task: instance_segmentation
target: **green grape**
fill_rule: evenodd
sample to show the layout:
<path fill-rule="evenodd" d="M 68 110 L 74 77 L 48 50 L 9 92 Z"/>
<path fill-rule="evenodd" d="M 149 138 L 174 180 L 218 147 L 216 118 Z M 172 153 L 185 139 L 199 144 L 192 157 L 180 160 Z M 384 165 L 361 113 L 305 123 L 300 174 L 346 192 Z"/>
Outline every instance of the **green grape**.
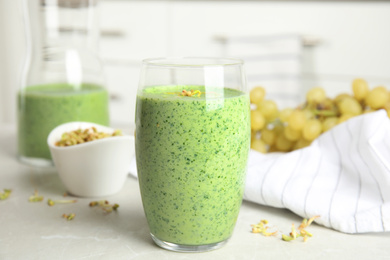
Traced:
<path fill-rule="evenodd" d="M 265 95 L 265 89 L 263 87 L 257 86 L 258 87 L 254 87 L 250 92 L 250 102 L 253 104 L 259 104 L 264 99 Z"/>
<path fill-rule="evenodd" d="M 390 98 L 385 104 L 383 107 L 386 111 L 390 111 Z"/>
<path fill-rule="evenodd" d="M 264 143 L 268 145 L 272 145 L 275 141 L 276 137 L 276 135 L 275 131 L 267 128 L 264 128 L 261 132 L 261 141 L 262 139 Z"/>
<path fill-rule="evenodd" d="M 352 83 L 352 88 L 354 95 L 354 96 L 356 99 L 356 100 L 360 101 L 364 100 L 369 92 L 369 88 L 367 82 L 363 79 L 357 78 L 359 79 L 355 79 Z"/>
<path fill-rule="evenodd" d="M 338 105 L 340 113 L 343 114 L 359 115 L 362 113 L 362 107 L 360 104 L 356 99 L 352 98 L 345 98 L 341 100 Z"/>
<path fill-rule="evenodd" d="M 276 135 L 280 135 L 283 134 L 284 130 L 284 125 L 282 124 L 274 124 L 273 128 L 272 130 L 274 131 Z"/>
<path fill-rule="evenodd" d="M 322 127 L 324 133 L 325 132 L 329 130 L 338 124 L 338 118 L 336 117 L 330 117 L 326 118 L 322 123 Z"/>
<path fill-rule="evenodd" d="M 295 143 L 289 140 L 282 134 L 282 135 L 277 136 L 275 144 L 276 149 L 280 151 L 286 152 L 291 150 L 294 144 Z"/>
<path fill-rule="evenodd" d="M 323 88 L 319 87 L 316 87 L 309 90 L 306 95 L 306 99 L 309 104 L 318 103 L 320 103 L 326 99 L 326 94 Z"/>
<path fill-rule="evenodd" d="M 352 81 L 352 87 L 353 95 L 346 93 L 342 93 L 331 99 L 327 97 L 324 89 L 320 87 L 316 87 L 309 90 L 306 94 L 306 102 L 295 108 L 285 108 L 279 111 L 277 105 L 274 101 L 265 99 L 265 89 L 259 86 L 252 89 L 250 93 L 250 99 L 251 103 L 256 105 L 256 109 L 251 111 L 251 148 L 261 152 L 286 152 L 306 147 L 322 133 L 328 131 L 338 124 L 363 113 L 369 113 L 381 108 L 385 109 L 390 119 L 390 94 L 385 87 L 380 86 L 375 88 L 370 91 L 367 82 L 363 79 L 357 78 Z"/>
<path fill-rule="evenodd" d="M 259 139 L 256 139 L 252 140 L 251 144 L 251 148 L 257 151 L 262 153 L 266 153 L 267 152 L 267 148 L 266 145 L 263 140 Z"/>
<path fill-rule="evenodd" d="M 293 109 L 291 108 L 284 108 L 286 109 L 282 109 L 279 114 L 279 118 L 281 122 L 285 123 L 289 120 L 288 119 L 293 111 Z"/>
<path fill-rule="evenodd" d="M 258 104 L 258 109 L 263 115 L 266 119 L 270 120 L 275 119 L 278 115 L 278 108 L 275 102 L 271 100 L 264 100 Z"/>
<path fill-rule="evenodd" d="M 269 147 L 268 152 L 268 153 L 277 152 L 278 152 L 278 150 L 275 145 L 273 145 Z"/>
<path fill-rule="evenodd" d="M 311 144 L 311 141 L 309 141 L 303 138 L 301 138 L 294 144 L 293 149 L 294 150 L 300 149 L 308 146 Z"/>
<path fill-rule="evenodd" d="M 339 102 L 346 98 L 352 98 L 352 96 L 346 93 L 340 93 L 342 94 L 338 94 L 334 99 L 334 103 L 338 104 Z"/>
<path fill-rule="evenodd" d="M 284 134 L 287 139 L 291 141 L 296 141 L 300 138 L 302 134 L 301 131 L 297 131 L 293 129 L 289 126 L 288 126 L 284 128 Z"/>
<path fill-rule="evenodd" d="M 306 116 L 304 112 L 300 110 L 294 110 L 291 114 L 287 122 L 288 122 L 288 124 L 292 129 L 296 131 L 300 131 L 303 127 L 305 123 L 306 119 Z"/>
<path fill-rule="evenodd" d="M 266 123 L 265 119 L 263 115 L 260 111 L 256 110 L 251 110 L 251 126 L 252 130 L 257 131 L 263 129 Z"/>
<path fill-rule="evenodd" d="M 310 110 L 309 109 L 305 109 L 301 111 L 305 112 L 304 113 L 306 120 L 310 119 L 315 117 L 314 113 Z"/>
<path fill-rule="evenodd" d="M 370 107 L 374 109 L 379 109 L 383 107 L 389 99 L 389 95 L 386 88 L 382 86 L 377 86 L 379 87 L 376 87 L 369 92 L 365 99 L 366 104 Z"/>
<path fill-rule="evenodd" d="M 324 110 L 333 110 L 335 107 L 335 105 L 332 99 L 328 98 L 327 98 L 316 108 Z"/>
<path fill-rule="evenodd" d="M 320 135 L 322 131 L 322 127 L 321 122 L 317 119 L 309 119 L 305 124 L 302 131 L 302 135 L 306 140 L 311 141 L 315 139 Z"/>

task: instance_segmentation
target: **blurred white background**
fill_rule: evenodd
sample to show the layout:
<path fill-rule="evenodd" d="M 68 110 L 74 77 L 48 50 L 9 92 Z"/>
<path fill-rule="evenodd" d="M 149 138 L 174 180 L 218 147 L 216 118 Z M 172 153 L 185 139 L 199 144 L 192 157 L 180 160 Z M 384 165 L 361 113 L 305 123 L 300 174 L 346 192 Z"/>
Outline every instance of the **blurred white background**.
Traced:
<path fill-rule="evenodd" d="M 179 0 L 164 1 L 100 0 L 100 25 L 102 32 L 100 43 L 100 54 L 106 68 L 107 87 L 111 95 L 111 122 L 113 126 L 126 127 L 133 124 L 135 99 L 140 62 L 143 58 L 166 56 L 236 56 L 244 59 L 246 64 L 249 88 L 262 84 L 269 94 L 269 98 L 276 99 L 281 107 L 297 105 L 301 100 L 301 94 L 311 87 L 322 86 L 331 97 L 342 92 L 350 92 L 351 81 L 356 77 L 365 78 L 371 86 L 382 85 L 390 88 L 390 1 L 270 1 L 254 0 L 250 1 L 218 0 L 201 1 Z M 16 122 L 16 98 L 26 47 L 21 6 L 21 0 L 0 0 L 0 124 Z"/>

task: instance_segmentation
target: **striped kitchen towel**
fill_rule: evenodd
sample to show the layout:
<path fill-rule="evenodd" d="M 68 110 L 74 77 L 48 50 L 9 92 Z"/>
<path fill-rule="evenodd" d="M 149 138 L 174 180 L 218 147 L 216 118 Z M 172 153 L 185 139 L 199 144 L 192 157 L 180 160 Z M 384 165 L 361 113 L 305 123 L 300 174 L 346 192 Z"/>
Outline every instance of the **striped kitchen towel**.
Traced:
<path fill-rule="evenodd" d="M 385 110 L 355 117 L 335 127 L 318 138 L 308 147 L 288 153 L 278 153 L 262 154 L 252 150 L 250 153 L 244 199 L 253 202 L 279 208 L 286 208 L 300 216 L 307 218 L 319 215 L 315 222 L 330 228 L 347 233 L 383 232 L 390 231 L 390 121 Z"/>

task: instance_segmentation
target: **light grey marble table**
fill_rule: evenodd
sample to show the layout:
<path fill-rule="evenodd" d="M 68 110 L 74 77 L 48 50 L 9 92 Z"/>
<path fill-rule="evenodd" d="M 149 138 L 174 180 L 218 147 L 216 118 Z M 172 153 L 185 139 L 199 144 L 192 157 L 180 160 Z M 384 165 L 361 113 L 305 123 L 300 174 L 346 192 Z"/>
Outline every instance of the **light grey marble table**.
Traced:
<path fill-rule="evenodd" d="M 47 199 L 62 199 L 65 190 L 54 168 L 36 168 L 22 164 L 16 158 L 16 127 L 12 125 L 1 125 L 0 130 L 0 190 L 7 188 L 12 189 L 12 195 L 6 200 L 0 201 L 0 259 L 145 259 L 256 259 L 390 259 L 390 233 L 349 235 L 314 224 L 307 229 L 315 235 L 305 243 L 300 239 L 290 242 L 281 241 L 280 236 L 268 237 L 251 233 L 251 225 L 265 218 L 274 229 L 286 234 L 290 231 L 292 222 L 298 226 L 302 219 L 288 210 L 266 207 L 244 201 L 233 236 L 223 248 L 205 253 L 179 253 L 167 251 L 156 246 L 150 237 L 146 220 L 143 211 L 137 180 L 129 176 L 121 192 L 105 198 L 76 198 L 78 203 L 50 206 L 46 204 Z M 88 207 L 89 202 L 98 199 L 106 199 L 112 203 L 118 203 L 120 206 L 117 212 L 113 212 L 108 214 L 97 208 Z M 33 194 L 36 189 L 44 197 L 44 202 L 28 203 L 28 197 Z M 75 213 L 76 217 L 71 222 L 61 217 L 65 213 Z"/>

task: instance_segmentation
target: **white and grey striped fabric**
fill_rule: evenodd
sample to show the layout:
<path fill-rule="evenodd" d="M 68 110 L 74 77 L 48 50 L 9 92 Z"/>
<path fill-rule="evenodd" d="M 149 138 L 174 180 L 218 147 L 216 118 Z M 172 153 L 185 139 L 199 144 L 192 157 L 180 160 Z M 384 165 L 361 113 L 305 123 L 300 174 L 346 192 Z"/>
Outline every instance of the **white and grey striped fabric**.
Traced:
<path fill-rule="evenodd" d="M 385 111 L 381 110 L 377 112 L 355 117 L 323 134 L 308 147 L 288 153 L 263 154 L 252 151 L 250 153 L 244 199 L 261 204 L 281 208 L 286 208 L 305 218 L 320 215 L 316 222 L 327 227 L 346 233 L 383 232 L 390 231 L 390 122 Z"/>

